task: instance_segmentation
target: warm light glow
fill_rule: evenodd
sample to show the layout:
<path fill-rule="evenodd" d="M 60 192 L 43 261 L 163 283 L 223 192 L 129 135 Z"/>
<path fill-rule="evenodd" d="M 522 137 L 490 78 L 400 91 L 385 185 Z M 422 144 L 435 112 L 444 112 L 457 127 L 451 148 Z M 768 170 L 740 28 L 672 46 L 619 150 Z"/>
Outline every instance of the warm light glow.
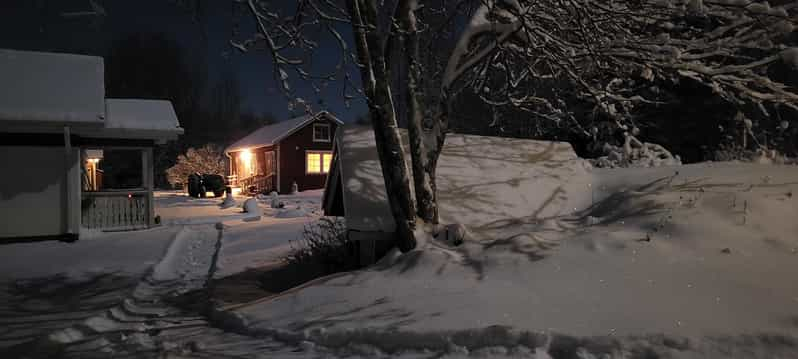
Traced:
<path fill-rule="evenodd" d="M 247 150 L 244 150 L 240 152 L 240 158 L 243 162 L 247 163 L 251 161 L 252 155 L 251 151 Z"/>
<path fill-rule="evenodd" d="M 323 172 L 325 173 L 329 173 L 331 161 L 332 159 L 332 154 L 330 153 L 325 153 L 323 156 Z"/>
<path fill-rule="evenodd" d="M 323 152 L 308 152 L 306 155 L 306 172 L 310 174 L 324 174 L 329 172 L 332 158 L 332 154 Z"/>
<path fill-rule="evenodd" d="M 242 193 L 242 189 L 239 187 L 233 187 L 231 188 L 232 192 L 232 195 L 235 196 L 240 195 Z"/>
<path fill-rule="evenodd" d="M 321 153 L 307 153 L 307 173 L 321 173 Z"/>
<path fill-rule="evenodd" d="M 240 160 L 243 166 L 241 173 L 243 176 L 241 177 L 248 177 L 252 175 L 254 171 L 253 170 L 254 167 L 252 162 L 253 156 L 251 150 L 242 150 L 239 155 Z"/>
<path fill-rule="evenodd" d="M 91 158 L 86 161 L 93 164 L 95 164 L 99 162 L 99 159 L 97 158 Z"/>

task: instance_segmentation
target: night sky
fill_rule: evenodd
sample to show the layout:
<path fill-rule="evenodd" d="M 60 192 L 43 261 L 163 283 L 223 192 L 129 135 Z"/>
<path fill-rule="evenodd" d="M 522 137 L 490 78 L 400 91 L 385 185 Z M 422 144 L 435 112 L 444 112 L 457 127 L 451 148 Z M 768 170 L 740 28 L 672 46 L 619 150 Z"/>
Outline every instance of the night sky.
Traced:
<path fill-rule="evenodd" d="M 112 40 L 128 34 L 162 32 L 178 41 L 188 57 L 203 56 L 208 65 L 207 86 L 212 86 L 226 67 L 231 67 L 238 78 L 243 96 L 242 110 L 257 113 L 272 113 L 278 121 L 290 117 L 286 99 L 278 90 L 278 84 L 273 80 L 271 61 L 265 52 L 242 53 L 230 47 L 234 19 L 232 2 L 221 0 L 204 2 L 205 7 L 198 20 L 191 12 L 175 5 L 173 1 L 159 0 L 100 0 L 107 13 L 105 17 L 63 17 L 66 13 L 92 10 L 89 0 L 2 0 L 0 4 L 0 48 L 40 51 L 65 52 L 98 55 L 104 55 Z M 334 85 L 322 91 L 320 95 L 314 95 L 310 85 L 298 79 L 291 82 L 298 95 L 312 103 L 314 110 L 328 109 L 345 121 L 351 121 L 358 115 L 366 112 L 364 101 L 354 101 L 348 110 L 345 105 L 338 86 Z M 321 67 L 333 67 L 339 55 L 331 48 L 326 48 L 314 58 L 314 65 Z M 239 18 L 242 34 L 249 34 L 253 32 L 251 16 L 244 12 Z M 357 77 L 357 70 L 351 74 Z"/>

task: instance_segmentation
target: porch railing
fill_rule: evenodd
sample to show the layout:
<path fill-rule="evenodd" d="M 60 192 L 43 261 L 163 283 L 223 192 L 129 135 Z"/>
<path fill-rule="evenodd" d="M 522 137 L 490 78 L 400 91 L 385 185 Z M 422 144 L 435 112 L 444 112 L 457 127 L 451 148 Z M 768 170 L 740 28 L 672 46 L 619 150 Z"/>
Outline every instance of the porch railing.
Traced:
<path fill-rule="evenodd" d="M 145 190 L 137 189 L 135 190 L 119 190 L 88 192 L 83 192 L 81 201 L 82 227 L 90 229 L 115 230 L 131 230 L 148 228 L 150 221 L 149 217 L 151 202 L 150 192 Z"/>
<path fill-rule="evenodd" d="M 237 181 L 238 187 L 242 188 L 243 191 L 259 193 L 270 191 L 274 188 L 274 177 L 273 173 L 268 175 L 257 175 L 244 178 L 238 178 Z"/>

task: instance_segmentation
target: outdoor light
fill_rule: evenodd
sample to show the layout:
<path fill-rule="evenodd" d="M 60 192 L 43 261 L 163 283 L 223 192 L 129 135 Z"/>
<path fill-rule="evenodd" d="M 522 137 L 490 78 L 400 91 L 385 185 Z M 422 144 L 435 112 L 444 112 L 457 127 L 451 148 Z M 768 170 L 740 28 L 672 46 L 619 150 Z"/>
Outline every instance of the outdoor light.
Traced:
<path fill-rule="evenodd" d="M 252 153 L 248 150 L 242 150 L 240 154 L 240 158 L 243 162 L 247 163 L 251 160 L 252 156 Z"/>
<path fill-rule="evenodd" d="M 244 167 L 244 172 L 248 174 L 246 175 L 249 176 L 253 173 L 252 155 L 251 151 L 247 149 L 248 150 L 245 150 L 241 151 L 239 156 L 242 163 Z"/>

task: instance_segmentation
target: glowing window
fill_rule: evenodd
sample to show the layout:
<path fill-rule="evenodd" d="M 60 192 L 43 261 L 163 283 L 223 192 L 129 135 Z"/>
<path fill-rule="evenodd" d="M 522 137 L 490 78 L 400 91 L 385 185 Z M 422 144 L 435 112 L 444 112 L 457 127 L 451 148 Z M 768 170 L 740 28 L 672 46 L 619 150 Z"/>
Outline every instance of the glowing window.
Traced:
<path fill-rule="evenodd" d="M 308 173 L 321 173 L 322 168 L 321 165 L 321 153 L 308 153 L 306 163 Z"/>
<path fill-rule="evenodd" d="M 325 174 L 329 172 L 332 154 L 328 152 L 316 151 L 314 152 L 307 152 L 306 157 L 306 173 L 311 174 Z"/>
<path fill-rule="evenodd" d="M 331 161 L 332 159 L 332 154 L 330 153 L 324 153 L 323 156 L 323 172 L 325 173 L 329 173 Z"/>

